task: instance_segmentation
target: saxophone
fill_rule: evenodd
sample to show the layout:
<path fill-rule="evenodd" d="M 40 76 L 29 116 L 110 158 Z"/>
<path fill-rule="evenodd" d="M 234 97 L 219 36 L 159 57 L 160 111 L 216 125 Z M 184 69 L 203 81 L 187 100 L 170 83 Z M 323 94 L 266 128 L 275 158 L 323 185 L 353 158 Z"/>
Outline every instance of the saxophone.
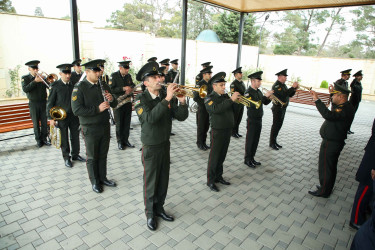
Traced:
<path fill-rule="evenodd" d="M 54 146 L 58 149 L 61 147 L 61 132 L 59 126 L 58 128 L 58 123 L 57 121 L 65 119 L 67 115 L 65 110 L 63 108 L 56 106 L 54 107 L 52 107 L 49 112 L 53 120 L 56 121 L 56 125 L 50 124 L 50 135 L 49 135 L 51 143 Z"/>
<path fill-rule="evenodd" d="M 125 94 L 118 97 L 117 99 L 118 105 L 113 109 L 117 109 L 119 108 L 125 104 L 130 102 L 132 101 L 133 93 L 133 92 L 129 94 Z M 138 84 L 132 89 L 134 90 L 143 84 L 142 83 L 142 82 Z"/>

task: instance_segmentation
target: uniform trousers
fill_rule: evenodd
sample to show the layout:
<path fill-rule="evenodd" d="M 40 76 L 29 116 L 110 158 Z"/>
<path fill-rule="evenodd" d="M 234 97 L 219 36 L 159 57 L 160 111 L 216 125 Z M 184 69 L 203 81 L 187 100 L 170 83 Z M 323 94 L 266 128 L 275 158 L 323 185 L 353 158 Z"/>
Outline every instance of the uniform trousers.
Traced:
<path fill-rule="evenodd" d="M 144 181 L 143 192 L 145 209 L 145 213 L 147 217 L 153 217 L 155 213 L 159 213 L 163 212 L 163 208 L 165 200 L 167 193 L 169 181 L 170 161 L 170 144 L 169 140 L 165 142 L 157 145 L 143 145 L 142 150 L 142 154 L 141 158 L 144 169 Z"/>
<path fill-rule="evenodd" d="M 373 193 L 373 186 L 371 181 L 370 185 L 362 184 L 364 183 L 359 183 L 359 184 L 355 197 L 352 209 L 351 217 L 350 221 L 355 224 L 360 225 L 362 225 L 366 220 L 366 210 L 372 199 Z"/>
<path fill-rule="evenodd" d="M 71 156 L 73 157 L 77 157 L 78 156 L 80 152 L 79 131 L 79 118 L 71 113 L 69 113 L 65 119 L 60 121 L 58 121 L 58 127 L 60 128 L 61 134 L 61 149 L 63 157 L 66 160 L 70 158 L 70 153 L 69 136 L 70 134 L 70 140 L 72 148 L 72 152 Z M 69 133 L 68 131 L 69 128 Z"/>
<path fill-rule="evenodd" d="M 286 110 L 286 106 L 285 108 L 281 108 L 280 106 L 273 105 L 271 109 L 273 114 L 273 123 L 271 128 L 270 139 L 270 145 L 275 144 L 277 141 L 277 137 L 281 128 L 282 127 L 285 116 Z"/>
<path fill-rule="evenodd" d="M 262 128 L 262 118 L 248 118 L 247 123 L 247 132 L 246 136 L 245 153 L 245 161 L 248 161 L 253 160 L 256 153 Z"/>
<path fill-rule="evenodd" d="M 197 128 L 197 144 L 201 144 L 206 143 L 207 135 L 207 131 L 208 133 L 210 123 L 209 122 L 209 115 L 205 108 L 198 107 L 198 110 L 196 114 Z"/>
<path fill-rule="evenodd" d="M 241 122 L 243 115 L 244 109 L 244 105 L 240 104 L 235 104 L 233 105 L 234 117 L 234 126 L 232 131 L 233 135 L 234 133 L 238 134 L 239 132 L 239 126 Z"/>
<path fill-rule="evenodd" d="M 110 138 L 110 124 L 109 123 L 105 124 L 98 124 L 87 126 L 81 126 L 82 132 L 85 142 L 87 158 L 86 164 L 90 181 L 92 185 L 97 184 L 107 179 L 107 156 L 109 148 Z"/>
<path fill-rule="evenodd" d="M 37 142 L 45 141 L 47 137 L 48 133 L 47 130 L 47 126 L 46 105 L 46 101 L 29 101 L 29 105 L 30 115 L 33 123 L 33 127 L 35 138 Z"/>
<path fill-rule="evenodd" d="M 207 172 L 207 185 L 213 184 L 217 181 L 223 179 L 222 175 L 223 173 L 223 163 L 225 160 L 228 149 L 229 144 L 232 131 L 232 128 L 226 129 L 217 129 L 211 128 L 211 146 L 208 163 Z"/>
<path fill-rule="evenodd" d="M 114 117 L 116 124 L 116 134 L 117 142 L 120 143 L 124 144 L 128 142 L 130 127 L 131 121 L 132 107 L 132 103 L 130 102 L 114 110 Z"/>

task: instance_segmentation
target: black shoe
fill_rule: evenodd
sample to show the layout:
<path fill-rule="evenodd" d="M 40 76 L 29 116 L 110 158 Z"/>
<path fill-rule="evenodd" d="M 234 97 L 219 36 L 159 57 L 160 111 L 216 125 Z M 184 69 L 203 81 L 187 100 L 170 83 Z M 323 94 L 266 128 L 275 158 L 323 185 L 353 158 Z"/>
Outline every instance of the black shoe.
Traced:
<path fill-rule="evenodd" d="M 163 212 L 156 214 L 156 216 L 161 218 L 166 221 L 174 221 L 174 220 L 173 216 L 167 215 L 164 210 Z"/>
<path fill-rule="evenodd" d="M 350 228 L 357 230 L 359 230 L 360 227 L 361 226 L 354 223 L 350 222 L 349 224 Z"/>
<path fill-rule="evenodd" d="M 330 196 L 325 194 L 320 194 L 319 195 L 318 190 L 314 191 L 308 191 L 308 193 L 312 195 L 318 197 L 327 198 Z"/>
<path fill-rule="evenodd" d="M 38 141 L 37 143 L 37 147 L 40 148 L 44 145 L 42 141 Z"/>
<path fill-rule="evenodd" d="M 238 133 L 237 134 L 238 137 L 244 137 Z"/>
<path fill-rule="evenodd" d="M 206 148 L 202 145 L 203 144 L 198 143 L 197 146 L 200 150 L 206 151 L 208 149 Z"/>
<path fill-rule="evenodd" d="M 279 150 L 279 149 L 275 144 L 271 144 L 270 147 L 275 150 Z"/>
<path fill-rule="evenodd" d="M 261 165 L 261 163 L 256 161 L 254 160 L 256 159 L 252 159 L 251 162 L 253 165 L 257 166 Z"/>
<path fill-rule="evenodd" d="M 72 157 L 72 160 L 77 161 L 86 162 L 86 159 L 85 159 L 79 155 Z"/>
<path fill-rule="evenodd" d="M 240 138 L 239 137 L 236 133 L 232 133 L 232 137 L 236 138 Z"/>
<path fill-rule="evenodd" d="M 207 184 L 207 185 L 210 189 L 211 190 L 215 192 L 219 192 L 219 190 L 215 184 L 213 183 L 211 184 Z"/>
<path fill-rule="evenodd" d="M 170 136 L 174 136 L 176 134 L 171 132 L 170 135 Z"/>
<path fill-rule="evenodd" d="M 124 148 L 121 142 L 119 142 L 118 145 L 118 149 L 120 150 L 124 150 Z"/>
<path fill-rule="evenodd" d="M 127 141 L 125 145 L 130 148 L 134 148 L 135 146 L 129 143 L 131 142 Z"/>
<path fill-rule="evenodd" d="M 203 143 L 202 146 L 207 149 L 210 149 L 210 145 L 209 147 L 206 143 Z"/>
<path fill-rule="evenodd" d="M 147 226 L 151 231 L 155 231 L 157 228 L 156 221 L 154 217 L 149 217 L 151 218 L 147 218 Z"/>
<path fill-rule="evenodd" d="M 282 146 L 277 143 L 274 144 L 279 148 L 282 148 Z"/>
<path fill-rule="evenodd" d="M 230 185 L 230 182 L 228 182 L 223 179 L 218 179 L 220 180 L 216 180 L 215 183 L 220 183 L 224 185 Z"/>
<path fill-rule="evenodd" d="M 47 146 L 51 146 L 51 143 L 46 140 L 45 141 L 44 139 L 43 144 Z"/>
<path fill-rule="evenodd" d="M 103 191 L 103 189 L 101 185 L 99 184 L 96 184 L 92 185 L 92 188 L 94 192 L 98 193 L 102 193 Z"/>
<path fill-rule="evenodd" d="M 257 167 L 250 161 L 244 161 L 244 164 L 251 168 L 255 169 Z"/>
<path fill-rule="evenodd" d="M 353 132 L 349 130 L 350 131 L 347 131 L 348 136 L 350 134 L 354 134 L 354 132 Z"/>
<path fill-rule="evenodd" d="M 73 167 L 72 163 L 70 159 L 66 159 L 65 162 L 65 166 L 71 168 Z"/>
<path fill-rule="evenodd" d="M 116 183 L 113 181 L 107 179 L 102 181 L 101 180 L 101 184 L 105 185 L 106 186 L 112 187 L 116 187 Z"/>

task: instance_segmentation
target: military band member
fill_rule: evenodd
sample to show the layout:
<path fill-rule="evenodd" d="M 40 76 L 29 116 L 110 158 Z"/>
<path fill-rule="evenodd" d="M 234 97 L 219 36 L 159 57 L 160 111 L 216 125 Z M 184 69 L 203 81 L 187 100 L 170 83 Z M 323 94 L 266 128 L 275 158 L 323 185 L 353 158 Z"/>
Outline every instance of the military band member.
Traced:
<path fill-rule="evenodd" d="M 275 96 L 286 105 L 277 104 L 273 103 L 272 109 L 273 117 L 273 123 L 271 128 L 270 139 L 270 147 L 275 150 L 280 150 L 278 149 L 283 147 L 277 143 L 277 137 L 282 126 L 285 117 L 286 109 L 289 103 L 289 98 L 294 96 L 295 92 L 298 87 L 298 82 L 293 83 L 292 87 L 288 88 L 285 83 L 287 78 L 287 68 L 275 74 L 278 78 L 271 88 L 274 92 L 274 96 Z"/>
<path fill-rule="evenodd" d="M 156 62 L 157 61 L 157 57 L 152 57 L 148 59 L 147 62 Z"/>
<path fill-rule="evenodd" d="M 116 123 L 116 136 L 118 145 L 118 149 L 123 150 L 127 147 L 134 148 L 134 146 L 129 141 L 130 126 L 131 122 L 132 106 L 132 102 L 130 101 L 118 108 L 114 109 L 114 115 Z M 110 81 L 110 87 L 115 99 L 125 95 L 131 98 L 135 85 L 130 74 L 129 75 L 130 63 L 132 61 L 120 61 L 119 64 L 119 71 L 112 73 Z"/>
<path fill-rule="evenodd" d="M 166 58 L 168 59 L 165 59 L 159 62 L 160 66 L 160 67 L 164 67 L 166 68 L 166 72 L 167 72 L 165 75 L 165 83 L 170 83 L 174 80 L 169 78 L 171 78 L 169 74 L 168 74 L 170 63 L 169 64 L 170 60 L 171 59 Z"/>
<path fill-rule="evenodd" d="M 273 92 L 272 90 L 268 91 L 263 97 L 262 91 L 258 90 L 262 83 L 262 79 L 261 77 L 264 72 L 260 71 L 249 75 L 248 77 L 251 81 L 251 84 L 244 94 L 244 98 L 250 98 L 254 101 L 260 101 L 261 103 L 259 109 L 253 104 L 249 107 L 247 107 L 247 129 L 245 149 L 245 155 L 244 162 L 248 167 L 253 168 L 262 164 L 254 159 L 257 149 L 262 128 L 262 118 L 264 113 L 263 110 L 263 104 L 268 105 L 271 101 L 269 98 Z"/>
<path fill-rule="evenodd" d="M 169 79 L 172 81 L 170 82 L 179 83 L 179 77 L 176 78 L 176 77 L 178 73 L 178 59 L 175 59 L 171 61 L 170 62 L 172 66 L 172 68 L 168 71 Z"/>
<path fill-rule="evenodd" d="M 23 76 L 21 81 L 23 90 L 26 94 L 29 100 L 29 104 L 30 114 L 33 124 L 35 139 L 39 148 L 44 145 L 48 146 L 52 145 L 47 141 L 47 120 L 46 111 L 47 91 L 47 87 L 41 78 L 37 75 L 38 71 L 38 66 L 41 61 L 35 60 L 25 63 L 28 68 L 29 74 Z"/>
<path fill-rule="evenodd" d="M 195 80 L 195 84 L 196 84 L 202 80 L 203 78 L 203 76 L 201 72 L 196 76 Z M 209 64 L 212 62 L 206 62 L 201 64 L 202 68 L 202 70 L 211 65 Z"/>
<path fill-rule="evenodd" d="M 355 112 L 356 113 L 358 109 L 359 105 L 361 101 L 362 93 L 362 86 L 361 82 L 363 78 L 362 70 L 361 70 L 352 75 L 355 77 L 350 85 L 351 89 L 351 93 L 352 92 L 349 100 L 352 105 L 353 105 Z M 349 128 L 348 134 L 354 134 L 354 132 L 352 132 Z"/>
<path fill-rule="evenodd" d="M 350 77 L 351 73 L 351 69 L 346 69 L 348 70 L 344 70 L 340 72 L 341 74 L 341 78 L 336 81 L 335 84 L 342 86 L 345 86 L 343 87 L 348 88 L 348 83 L 347 81 Z"/>
<path fill-rule="evenodd" d="M 210 148 L 206 143 L 207 133 L 209 129 L 209 115 L 204 104 L 204 99 L 200 98 L 198 93 L 194 91 L 194 100 L 198 105 L 198 109 L 196 114 L 197 130 L 197 142 L 196 142 L 199 149 L 204 150 L 204 151 Z M 212 74 L 212 66 L 210 66 L 200 71 L 202 72 L 202 78 L 203 77 L 201 81 L 197 83 L 195 87 L 198 88 L 202 87 L 204 85 L 208 86 L 207 87 L 207 94 L 210 94 L 212 91 L 212 85 L 208 83 L 211 78 Z"/>
<path fill-rule="evenodd" d="M 212 84 L 213 90 L 204 100 L 205 106 L 208 112 L 211 126 L 211 148 L 208 161 L 207 172 L 207 186 L 213 191 L 218 192 L 219 190 L 215 184 L 216 183 L 220 183 L 224 185 L 230 185 L 230 183 L 223 178 L 223 163 L 225 160 L 230 140 L 231 134 L 234 124 L 233 104 L 239 97 L 239 92 L 234 92 L 230 98 L 226 93 L 225 95 L 225 80 L 226 72 L 219 72 L 212 77 L 209 84 Z"/>
<path fill-rule="evenodd" d="M 71 81 L 74 86 L 80 79 L 83 73 L 82 70 L 81 64 L 82 60 L 81 59 L 77 59 L 73 61 L 72 64 L 74 68 L 74 70 L 71 75 Z"/>
<path fill-rule="evenodd" d="M 70 168 L 73 166 L 71 161 L 70 154 L 71 151 L 72 160 L 85 162 L 87 160 L 79 155 L 80 151 L 79 130 L 79 121 L 78 117 L 73 114 L 71 106 L 71 99 L 72 93 L 74 86 L 70 80 L 71 76 L 71 70 L 72 64 L 61 64 L 56 67 L 61 71 L 59 73 L 61 78 L 55 82 L 52 86 L 48 99 L 47 104 L 47 116 L 50 120 L 50 124 L 56 125 L 56 121 L 54 121 L 50 115 L 50 109 L 56 106 L 60 107 L 65 110 L 66 114 L 66 118 L 57 122 L 57 125 L 61 132 L 61 148 L 62 154 L 65 164 L 65 166 Z M 70 133 L 70 140 L 72 148 L 70 152 L 69 137 Z"/>
<path fill-rule="evenodd" d="M 144 167 L 144 179 L 143 194 L 148 228 L 154 231 L 157 227 L 155 216 L 160 217 L 164 220 L 169 221 L 174 221 L 173 217 L 165 213 L 164 206 L 169 181 L 170 159 L 170 141 L 169 141 L 172 124 L 170 117 L 172 112 L 175 118 L 180 121 L 186 120 L 188 116 L 188 107 L 186 104 L 185 97 L 177 97 L 180 103 L 178 106 L 171 101 L 177 89 L 175 84 L 169 84 L 166 92 L 161 91 L 160 78 L 158 70 L 158 63 L 152 62 L 143 66 L 137 74 L 137 81 L 143 81 L 147 88 L 144 92 L 137 95 L 135 103 L 135 109 L 140 121 L 141 125 L 142 156 L 141 160 Z"/>
<path fill-rule="evenodd" d="M 73 90 L 71 103 L 73 114 L 79 117 L 80 124 L 86 147 L 87 161 L 86 161 L 89 178 L 94 192 L 101 193 L 103 189 L 102 185 L 113 187 L 117 185 L 115 182 L 107 179 L 107 157 L 110 140 L 110 125 L 109 121 L 110 117 L 108 110 L 111 107 L 117 107 L 117 101 L 111 94 L 109 86 L 103 82 L 102 89 L 99 85 L 100 66 L 103 60 L 96 59 L 83 64 L 87 78 L 76 85 Z"/>
<path fill-rule="evenodd" d="M 243 114 L 244 109 L 244 105 L 236 103 L 233 104 L 234 114 L 234 120 L 235 124 L 232 133 L 232 137 L 237 138 L 239 138 L 243 136 L 239 134 L 239 126 L 241 122 Z M 231 84 L 230 86 L 231 92 L 238 92 L 243 96 L 246 90 L 245 84 L 243 83 L 242 78 L 242 70 L 241 72 L 242 67 L 238 68 L 232 72 L 234 75 L 235 79 Z"/>
<path fill-rule="evenodd" d="M 308 192 L 314 196 L 327 198 L 331 195 L 335 182 L 337 171 L 337 165 L 339 156 L 345 144 L 345 140 L 347 137 L 347 132 L 354 115 L 354 108 L 348 100 L 349 90 L 343 86 L 335 84 L 333 93 L 332 101 L 334 105 L 330 111 L 318 97 L 315 91 L 311 91 L 311 95 L 319 112 L 325 120 L 320 129 L 320 134 L 322 138 L 319 155 L 319 169 L 318 167 L 320 185 L 317 190 Z"/>

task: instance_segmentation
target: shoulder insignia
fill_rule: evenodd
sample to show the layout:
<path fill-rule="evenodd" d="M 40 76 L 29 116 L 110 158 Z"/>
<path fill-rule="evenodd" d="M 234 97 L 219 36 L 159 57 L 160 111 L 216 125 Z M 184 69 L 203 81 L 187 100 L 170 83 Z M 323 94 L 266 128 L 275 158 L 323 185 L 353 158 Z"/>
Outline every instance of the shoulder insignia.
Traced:
<path fill-rule="evenodd" d="M 139 108 L 138 110 L 137 108 L 137 114 L 140 115 L 143 113 L 143 108 Z"/>
<path fill-rule="evenodd" d="M 76 101 L 77 100 L 77 96 L 73 96 L 72 99 L 74 101 Z"/>
<path fill-rule="evenodd" d="M 139 105 L 141 101 L 139 100 L 138 100 L 134 102 L 134 106 L 135 106 Z"/>
<path fill-rule="evenodd" d="M 244 96 L 247 97 L 249 96 L 249 93 L 245 93 Z"/>
<path fill-rule="evenodd" d="M 282 88 L 281 87 L 277 89 L 279 90 L 280 92 Z"/>
<path fill-rule="evenodd" d="M 335 112 L 339 112 L 338 113 L 342 111 L 342 109 L 336 109 Z"/>
<path fill-rule="evenodd" d="M 24 83 L 24 78 L 22 78 L 21 82 Z"/>
<path fill-rule="evenodd" d="M 279 88 L 279 85 L 278 84 L 274 86 L 275 89 Z"/>
<path fill-rule="evenodd" d="M 208 101 L 208 104 L 210 107 L 213 103 L 212 99 L 209 103 Z"/>
<path fill-rule="evenodd" d="M 212 99 L 209 97 L 205 99 L 204 102 L 206 103 L 210 101 Z"/>

